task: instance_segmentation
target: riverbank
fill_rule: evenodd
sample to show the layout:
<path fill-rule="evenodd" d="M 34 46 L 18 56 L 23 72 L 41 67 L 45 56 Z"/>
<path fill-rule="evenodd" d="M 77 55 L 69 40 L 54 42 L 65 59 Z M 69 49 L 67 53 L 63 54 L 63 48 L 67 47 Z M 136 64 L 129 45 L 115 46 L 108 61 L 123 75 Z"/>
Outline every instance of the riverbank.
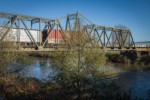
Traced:
<path fill-rule="evenodd" d="M 114 81 L 105 81 L 105 76 L 103 79 L 102 76 L 96 75 L 93 76 L 95 77 L 81 77 L 78 79 L 82 82 L 80 84 L 81 86 L 79 91 L 77 87 L 75 86 L 77 85 L 76 82 L 79 81 L 75 79 L 77 78 L 71 78 L 66 82 L 67 81 L 62 78 L 62 75 L 58 75 L 52 78 L 54 79 L 50 81 L 48 80 L 43 82 L 38 80 L 39 79 L 28 77 L 21 77 L 13 73 L 11 74 L 6 74 L 6 76 L 3 72 L 0 77 L 0 94 L 1 92 L 0 96 L 5 99 L 10 100 L 14 100 L 18 99 L 25 100 L 29 99 L 36 100 L 48 100 L 65 99 L 63 100 L 69 99 L 74 100 L 79 99 L 79 92 L 80 94 L 80 99 L 84 100 L 91 99 L 102 99 L 109 100 L 113 98 L 113 99 L 117 99 L 118 98 L 119 100 L 123 99 L 127 100 L 131 100 L 131 96 L 129 91 L 126 91 L 126 93 L 122 92 L 124 91 L 119 89 L 123 88 L 121 87 Z M 31 72 L 33 73 L 34 69 L 37 74 L 37 70 L 32 68 Z M 115 74 L 115 77 L 120 77 L 123 76 L 118 74 L 117 76 Z M 118 66 L 118 70 L 120 67 L 123 68 L 123 65 L 119 65 Z M 40 69 L 43 70 L 45 66 L 41 66 Z M 105 95 L 100 94 L 103 90 Z M 35 68 L 38 67 L 38 64 L 36 63 L 37 66 L 35 66 Z M 45 62 L 38 62 L 41 63 L 46 63 L 47 61 Z M 59 80 L 57 79 L 61 79 L 61 81 Z M 126 82 L 120 81 L 124 83 Z M 51 69 L 50 67 L 49 71 Z M 48 76 L 51 77 L 51 76 L 52 75 Z M 116 65 L 116 67 L 115 70 L 117 67 Z M 69 76 L 71 75 L 66 75 Z M 55 83 L 54 81 L 55 79 Z"/>
<path fill-rule="evenodd" d="M 126 98 L 129 100 L 130 100 L 130 96 L 128 95 L 121 96 L 121 95 L 115 94 L 115 96 L 112 90 L 113 95 L 109 94 L 108 94 L 105 96 L 96 92 L 98 90 L 95 88 L 89 88 L 92 86 L 92 87 L 96 84 L 90 84 L 90 87 L 88 86 L 89 84 L 90 83 L 86 83 L 82 88 L 84 88 L 84 90 L 80 90 L 80 94 L 79 95 L 79 90 L 78 90 L 72 85 L 64 85 L 57 83 L 45 82 L 47 83 L 42 83 L 37 80 L 29 78 L 23 78 L 19 77 L 14 74 L 9 74 L 11 75 L 1 76 L 0 79 L 0 98 L 3 100 L 14 100 L 18 99 L 25 100 L 29 99 L 36 100 L 54 100 L 59 99 L 64 100 L 69 99 L 73 100 L 80 99 L 84 100 L 89 99 L 104 99 L 108 100 L 113 98 L 118 98 L 118 96 L 120 96 L 119 98 Z M 107 84 L 105 84 L 105 93 L 107 91 L 108 93 L 108 89 L 106 86 L 109 86 L 109 90 L 111 88 L 110 85 L 110 84 L 114 86 L 116 85 L 113 83 L 109 83 L 109 85 Z M 118 92 L 120 91 L 117 88 L 119 86 L 116 86 L 116 90 L 114 91 Z M 86 87 L 87 85 L 88 87 Z M 78 96 L 80 95 L 80 97 Z"/>
<path fill-rule="evenodd" d="M 149 65 L 150 63 L 150 56 L 146 55 L 140 57 L 133 61 L 129 58 L 127 56 L 123 56 L 118 52 L 103 52 L 106 58 L 108 63 L 110 62 L 111 63 L 115 63 L 130 64 L 136 64 L 145 65 Z M 28 55 L 32 57 L 36 57 L 47 58 L 52 58 L 56 57 L 57 53 L 55 52 L 47 52 L 49 53 L 45 52 L 36 52 L 38 53 L 35 52 L 33 53 L 29 53 Z"/>
<path fill-rule="evenodd" d="M 0 96 L 1 100 L 57 100 L 55 99 L 60 100 L 84 100 L 90 99 L 99 100 L 99 99 L 106 100 L 133 100 L 132 93 L 133 95 L 133 91 L 127 89 L 126 85 L 123 85 L 124 84 L 129 82 L 122 79 L 122 76 L 126 79 L 131 73 L 128 73 L 127 77 L 126 75 L 121 75 L 121 82 L 120 80 L 119 85 L 118 86 L 118 81 L 115 81 L 116 79 L 113 81 L 106 79 L 108 80 L 98 78 L 98 76 L 94 78 L 96 78 L 97 79 L 93 81 L 93 79 L 83 80 L 84 84 L 81 85 L 82 89 L 80 90 L 77 89 L 75 84 L 73 83 L 67 84 L 56 82 L 56 83 L 49 81 L 45 82 L 41 82 L 34 78 L 31 78 L 19 77 L 14 74 L 4 75 L 5 76 L 0 76 Z M 141 97 L 137 95 L 139 97 L 134 96 L 134 99 L 137 98 L 136 100 L 140 100 Z M 122 90 L 122 88 L 124 88 L 127 90 Z M 133 76 L 131 77 L 136 77 L 137 76 Z M 134 78 L 134 79 L 135 80 L 137 78 Z M 147 85 L 142 84 L 145 86 Z M 145 98 L 147 98 L 148 97 L 143 97 Z M 123 80 L 125 81 L 124 83 L 123 81 Z M 141 92 L 139 91 L 138 91 L 139 93 Z M 143 82 L 143 77 L 142 80 Z"/>
<path fill-rule="evenodd" d="M 58 53 L 64 53 L 62 52 L 31 52 L 33 53 L 29 53 L 27 54 L 31 57 L 47 58 L 51 58 L 56 57 Z"/>
<path fill-rule="evenodd" d="M 40 85 L 38 80 L 26 78 L 22 78 L 17 76 L 18 75 L 12 74 L 8 74 L 6 75 L 0 76 L 0 94 L 1 100 L 11 100 L 21 98 L 27 95 L 32 95 L 32 94 L 37 92 L 38 91 L 40 87 L 39 87 Z"/>
<path fill-rule="evenodd" d="M 44 100 L 51 99 L 73 99 L 91 99 L 102 98 L 107 100 L 111 98 L 109 97 L 117 98 L 118 94 L 109 94 L 109 89 L 115 87 L 110 87 L 113 86 L 119 87 L 116 84 L 103 81 L 105 78 L 102 79 L 102 75 L 106 75 L 104 73 L 106 70 L 104 68 L 100 69 L 99 66 L 105 65 L 106 61 L 105 57 L 104 56 L 101 52 L 98 53 L 89 51 L 89 52 L 80 53 L 76 52 L 70 53 L 61 53 L 55 54 L 57 53 L 50 54 L 50 58 L 54 58 L 50 60 L 54 63 L 50 63 L 53 65 L 52 67 L 58 68 L 58 74 L 51 79 L 53 80 L 48 80 L 44 83 L 34 79 L 34 78 L 25 77 L 21 77 L 13 73 L 5 73 L 1 75 L 0 79 L 1 97 L 5 99 L 35 99 L 40 99 Z M 42 69 L 42 65 L 44 64 L 43 68 L 45 66 L 46 62 L 42 62 L 38 61 L 39 65 L 35 64 L 34 67 L 40 66 L 41 71 Z M 104 89 L 106 93 L 104 97 L 99 91 L 100 89 Z M 37 74 L 38 70 L 35 68 L 31 70 L 35 70 Z M 27 64 L 27 66 L 21 66 L 30 68 L 29 67 L 31 66 Z M 24 59 L 33 59 L 28 57 Z M 50 78 L 53 75 L 49 75 Z M 50 68 L 50 64 L 49 67 L 47 68 Z M 109 88 L 108 90 L 107 85 Z M 116 89 L 115 91 L 117 91 L 117 88 Z M 112 85 L 109 84 L 114 84 Z"/>
<path fill-rule="evenodd" d="M 136 57 L 132 58 L 132 57 L 133 56 L 129 57 L 130 55 L 129 54 L 126 56 L 121 54 L 117 52 L 109 52 L 105 53 L 106 58 L 107 56 L 107 61 L 109 62 L 116 63 L 129 64 L 133 64 L 137 65 L 135 64 L 145 65 L 149 65 L 150 63 L 150 56 L 148 55 L 144 55 L 140 57 Z"/>
<path fill-rule="evenodd" d="M 0 93 L 1 98 L 6 99 L 15 99 L 13 100 L 20 99 L 25 99 L 23 100 L 30 99 L 45 100 L 49 99 L 53 100 L 58 99 L 69 99 L 73 100 L 80 99 L 84 100 L 89 99 L 106 99 L 104 100 L 116 99 L 120 100 L 123 99 L 127 100 L 131 100 L 131 96 L 129 91 L 125 92 L 121 88 L 112 78 L 107 79 L 106 75 L 107 76 L 113 75 L 113 73 L 118 74 L 117 76 L 120 77 L 120 71 L 124 70 L 119 68 L 123 68 L 122 64 L 121 66 L 120 64 L 118 68 L 116 67 L 110 67 L 113 65 L 105 66 L 109 64 L 107 60 L 104 53 L 98 52 L 88 52 L 84 53 L 84 57 L 78 58 L 79 57 L 77 52 L 73 53 L 66 54 L 62 53 L 51 53 L 50 52 L 48 56 L 44 56 L 48 54 L 46 53 L 41 55 L 34 61 L 33 62 L 33 67 L 32 65 L 30 69 L 30 64 L 27 64 L 27 66 L 21 66 L 21 67 L 29 69 L 24 71 L 27 72 L 31 71 L 35 76 L 34 72 L 40 74 L 36 75 L 40 77 L 42 76 L 41 72 L 45 74 L 43 75 L 48 75 L 48 77 L 52 77 L 52 79 L 51 80 L 47 80 L 43 82 L 36 79 L 36 78 L 28 76 L 31 74 L 27 73 L 27 76 L 22 77 L 13 73 L 5 73 L 7 74 L 1 73 L 0 76 L 0 86 L 1 90 Z M 49 70 L 53 69 L 52 67 L 60 69 L 56 71 L 59 73 L 55 76 L 52 75 L 54 74 L 46 74 L 47 70 Z M 24 58 L 30 60 L 34 60 L 34 56 L 29 54 L 31 57 Z M 45 58 L 43 63 L 42 59 Z M 80 61 L 80 67 L 78 61 Z M 44 69 L 45 66 L 48 69 Z"/>
<path fill-rule="evenodd" d="M 98 68 L 100 69 L 102 74 L 105 76 L 110 76 L 119 74 L 123 72 L 134 71 L 138 72 L 139 71 L 149 71 L 150 69 L 149 63 L 145 64 L 145 60 L 147 62 L 149 62 L 150 58 L 149 60 L 149 56 L 144 56 L 140 58 L 135 62 L 134 63 L 129 59 L 126 57 L 124 57 L 117 52 L 109 53 L 111 52 L 107 52 L 103 53 L 103 54 L 106 60 L 106 63 Z M 53 53 L 55 52 L 51 53 L 51 52 L 47 54 L 46 52 L 44 53 L 35 53 L 29 54 L 29 56 L 34 57 L 42 58 L 51 59 L 55 59 L 62 58 L 58 56 L 62 56 L 62 53 Z M 140 67 L 137 66 L 141 65 L 140 66 Z M 63 57 L 62 59 L 64 59 Z"/>

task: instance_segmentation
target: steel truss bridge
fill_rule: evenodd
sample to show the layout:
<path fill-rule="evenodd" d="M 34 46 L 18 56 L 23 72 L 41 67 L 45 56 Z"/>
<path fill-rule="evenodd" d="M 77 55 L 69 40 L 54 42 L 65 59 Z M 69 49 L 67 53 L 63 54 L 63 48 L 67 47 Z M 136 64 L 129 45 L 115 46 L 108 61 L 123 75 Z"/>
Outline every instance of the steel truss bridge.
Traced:
<path fill-rule="evenodd" d="M 58 50 L 62 50 L 67 49 L 75 45 L 82 44 L 84 44 L 85 49 L 86 48 L 95 48 L 105 50 L 137 50 L 136 46 L 135 45 L 133 37 L 130 29 L 126 28 L 118 28 L 103 26 L 93 24 L 93 23 L 80 13 L 79 12 L 71 14 L 67 14 L 67 15 L 56 19 L 50 18 L 44 18 L 33 16 L 24 15 L 18 14 L 13 14 L 4 12 L 0 12 L 0 18 L 1 23 L 5 23 L 4 24 L 0 26 L 5 29 L 5 32 L 1 32 L 0 35 L 0 41 L 6 41 L 7 34 L 13 29 L 18 29 L 17 38 L 19 38 L 15 41 L 17 48 L 17 50 L 22 51 L 45 51 Z M 42 31 L 43 30 L 50 30 L 47 36 L 44 40 L 37 42 L 36 41 L 31 32 L 31 29 Z M 53 30 L 59 30 L 61 33 L 63 39 L 62 40 L 60 44 L 57 39 L 59 38 L 55 37 L 56 42 L 52 44 L 48 44 L 48 41 L 49 37 Z M 32 45 L 28 46 L 22 45 L 20 38 L 20 29 L 25 29 L 26 34 L 30 37 L 30 41 Z M 138 47 L 138 50 L 150 50 L 149 48 L 145 48 L 139 49 Z M 69 37 L 67 34 L 69 31 Z"/>

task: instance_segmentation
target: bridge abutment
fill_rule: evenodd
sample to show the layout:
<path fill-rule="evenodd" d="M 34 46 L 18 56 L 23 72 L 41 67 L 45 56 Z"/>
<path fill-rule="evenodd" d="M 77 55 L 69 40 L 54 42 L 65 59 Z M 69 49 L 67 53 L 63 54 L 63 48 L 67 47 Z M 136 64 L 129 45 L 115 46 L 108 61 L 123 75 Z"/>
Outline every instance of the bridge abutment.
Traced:
<path fill-rule="evenodd" d="M 134 50 L 130 51 L 120 51 L 120 53 L 123 57 L 127 57 L 129 59 L 133 62 L 135 62 L 137 60 L 138 56 L 136 51 Z"/>

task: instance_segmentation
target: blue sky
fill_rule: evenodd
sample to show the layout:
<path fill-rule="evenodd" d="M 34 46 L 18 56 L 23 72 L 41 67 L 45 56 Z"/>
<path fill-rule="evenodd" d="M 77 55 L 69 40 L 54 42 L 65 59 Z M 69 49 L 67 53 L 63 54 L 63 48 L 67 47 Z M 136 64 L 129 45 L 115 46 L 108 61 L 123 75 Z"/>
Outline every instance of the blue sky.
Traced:
<path fill-rule="evenodd" d="M 134 40 L 137 41 L 150 41 L 150 0 L 0 0 L 0 11 L 2 12 L 6 12 L 23 14 L 27 15 L 38 16 L 48 18 L 58 18 L 58 17 L 66 15 L 68 13 L 73 13 L 78 11 L 80 12 L 94 23 L 100 25 L 112 26 L 113 27 L 119 25 L 124 25 L 130 28 L 132 32 Z"/>

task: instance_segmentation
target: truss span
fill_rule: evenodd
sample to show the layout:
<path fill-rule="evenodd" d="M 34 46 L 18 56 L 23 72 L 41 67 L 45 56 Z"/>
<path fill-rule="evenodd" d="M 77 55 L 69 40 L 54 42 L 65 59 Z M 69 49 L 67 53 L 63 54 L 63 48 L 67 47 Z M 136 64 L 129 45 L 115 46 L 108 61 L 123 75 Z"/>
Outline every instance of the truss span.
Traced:
<path fill-rule="evenodd" d="M 131 30 L 126 28 L 117 28 L 105 26 L 96 25 L 79 12 L 71 14 L 68 14 L 63 17 L 55 18 L 57 19 L 48 18 L 44 18 L 35 16 L 31 16 L 18 14 L 13 14 L 4 12 L 0 12 L 0 19 L 1 23 L 3 23 L 0 28 L 0 41 L 7 41 L 12 42 L 16 45 L 16 49 L 18 50 L 31 49 L 42 51 L 46 50 L 50 50 L 54 48 L 69 48 L 80 43 L 81 45 L 82 43 L 85 48 L 90 48 L 92 47 L 100 49 L 118 49 L 120 50 L 125 48 L 126 49 L 135 49 L 135 45 L 134 40 L 132 36 Z"/>

